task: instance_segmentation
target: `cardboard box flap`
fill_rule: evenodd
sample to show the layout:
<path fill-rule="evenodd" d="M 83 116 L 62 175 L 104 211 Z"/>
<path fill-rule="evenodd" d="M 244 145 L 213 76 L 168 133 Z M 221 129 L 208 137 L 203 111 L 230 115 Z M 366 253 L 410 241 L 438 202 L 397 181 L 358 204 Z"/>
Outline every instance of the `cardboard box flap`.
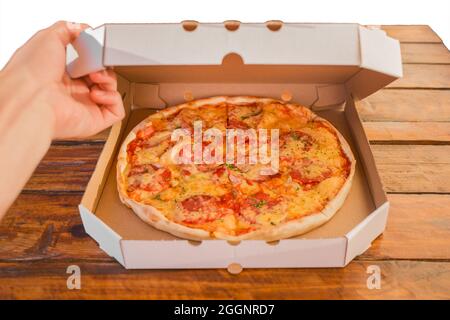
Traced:
<path fill-rule="evenodd" d="M 124 65 L 220 65 L 224 57 L 231 53 L 235 53 L 241 56 L 245 64 L 254 65 L 265 64 L 306 65 L 360 65 L 360 58 L 358 38 L 358 25 L 346 24 L 286 24 L 277 31 L 272 31 L 262 23 L 242 23 L 236 31 L 229 31 L 223 24 L 217 23 L 199 24 L 194 31 L 186 31 L 181 24 L 115 24 L 107 25 L 105 58 L 104 63 L 109 66 Z"/>
<path fill-rule="evenodd" d="M 389 202 L 386 202 L 355 227 L 354 229 L 347 233 L 346 237 L 348 241 L 345 262 L 346 265 L 357 256 L 365 252 L 371 245 L 372 241 L 384 231 L 386 225 L 388 213 L 389 206 Z"/>
<path fill-rule="evenodd" d="M 185 82 L 187 76 L 193 82 L 213 82 L 221 79 L 225 82 L 264 82 L 264 75 L 271 74 L 273 68 L 282 66 L 281 75 L 273 74 L 272 82 L 277 82 L 277 78 L 285 78 L 285 75 L 299 83 L 342 84 L 349 93 L 362 98 L 385 86 L 402 75 L 399 41 L 389 38 L 382 30 L 370 30 L 356 24 L 308 24 L 286 23 L 275 31 L 267 24 L 259 23 L 237 24 L 232 29 L 221 23 L 196 24 L 194 28 L 187 28 L 180 24 L 108 24 L 98 28 L 85 31 L 73 44 L 76 50 L 68 49 L 68 72 L 73 77 L 78 77 L 105 67 L 119 67 L 127 79 L 134 82 L 164 82 L 167 69 L 181 71 L 176 78 L 171 77 L 172 81 Z M 232 54 L 241 57 L 243 68 L 223 66 L 224 59 Z M 139 72 L 133 74 L 133 66 L 139 67 Z M 362 82 L 371 86 L 357 85 Z M 194 66 L 200 70 L 193 70 Z"/>
<path fill-rule="evenodd" d="M 95 29 L 87 29 L 83 32 L 80 35 L 71 45 L 67 46 L 66 59 L 67 71 L 71 77 L 78 78 L 92 72 L 98 71 L 104 69 L 103 57 L 105 30 L 105 26 L 102 26 Z"/>
<path fill-rule="evenodd" d="M 104 250 L 109 256 L 113 257 L 123 265 L 125 265 L 121 247 L 121 236 L 119 235 L 101 220 L 82 205 L 80 203 L 79 209 L 82 221 L 86 232 L 99 243 L 100 248 Z"/>

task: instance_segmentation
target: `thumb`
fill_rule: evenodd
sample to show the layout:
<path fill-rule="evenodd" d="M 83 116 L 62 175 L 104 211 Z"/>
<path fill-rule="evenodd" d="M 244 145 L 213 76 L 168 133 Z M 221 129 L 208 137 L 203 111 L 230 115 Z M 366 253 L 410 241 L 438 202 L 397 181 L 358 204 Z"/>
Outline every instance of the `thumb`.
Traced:
<path fill-rule="evenodd" d="M 86 24 L 76 23 L 64 21 L 59 21 L 47 29 L 50 31 L 56 33 L 56 34 L 64 46 L 66 46 L 77 38 L 82 31 L 90 27 L 90 26 Z"/>

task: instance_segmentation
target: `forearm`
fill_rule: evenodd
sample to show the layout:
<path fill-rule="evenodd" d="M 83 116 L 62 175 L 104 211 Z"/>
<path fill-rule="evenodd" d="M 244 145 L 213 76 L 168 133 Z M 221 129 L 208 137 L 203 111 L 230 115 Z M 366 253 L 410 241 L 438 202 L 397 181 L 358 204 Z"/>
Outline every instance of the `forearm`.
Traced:
<path fill-rule="evenodd" d="M 45 93 L 27 79 L 24 79 L 25 75 L 6 74 L 4 71 L 0 71 L 0 166 L 1 170 L 0 189 L 0 220 L 24 186 L 38 164 L 47 151 L 51 143 L 54 117 L 50 106 L 46 104 L 43 97 Z"/>

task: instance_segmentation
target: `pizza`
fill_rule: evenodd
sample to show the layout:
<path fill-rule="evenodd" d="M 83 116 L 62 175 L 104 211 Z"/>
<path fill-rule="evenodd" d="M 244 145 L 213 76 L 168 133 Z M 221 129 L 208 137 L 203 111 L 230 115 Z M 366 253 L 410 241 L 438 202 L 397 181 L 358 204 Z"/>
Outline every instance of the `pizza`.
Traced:
<path fill-rule="evenodd" d="M 120 200 L 144 221 L 154 227 L 182 238 L 195 240 L 210 239 L 222 239 L 236 241 L 247 239 L 257 239 L 272 241 L 300 235 L 329 221 L 343 204 L 352 184 L 356 162 L 348 143 L 333 125 L 302 105 L 266 98 L 221 96 L 197 100 L 164 109 L 147 117 L 128 134 L 119 150 L 117 166 L 117 183 Z"/>

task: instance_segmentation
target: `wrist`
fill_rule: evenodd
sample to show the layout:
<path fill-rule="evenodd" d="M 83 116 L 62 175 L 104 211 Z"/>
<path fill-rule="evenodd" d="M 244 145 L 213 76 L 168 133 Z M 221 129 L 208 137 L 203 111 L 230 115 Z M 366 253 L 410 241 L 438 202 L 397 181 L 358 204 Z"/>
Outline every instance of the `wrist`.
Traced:
<path fill-rule="evenodd" d="M 20 68 L 10 69 L 7 65 L 4 69 L 0 70 L 0 85 L 1 83 L 0 89 L 3 95 L 3 88 L 11 91 L 10 96 L 14 96 L 17 98 L 21 98 L 26 99 L 37 91 L 39 90 L 40 82 L 36 81 L 36 77 L 33 77 L 31 73 L 24 67 Z M 12 91 L 14 89 L 14 94 Z"/>
<path fill-rule="evenodd" d="M 20 83 L 21 78 L 1 71 L 0 78 L 0 154 L 3 155 L 0 159 L 0 167 L 8 169 L 3 172 L 0 182 L 0 193 L 2 196 L 2 200 L 0 204 L 0 219 L 2 212 L 5 212 L 15 199 L 50 146 L 52 138 L 52 120 L 54 116 L 49 108 L 39 102 L 42 99 L 36 99 L 38 90 Z"/>
<path fill-rule="evenodd" d="M 46 101 L 48 94 L 45 87 L 40 87 L 36 80 L 32 79 L 30 74 L 24 70 L 17 70 L 21 72 L 13 73 L 6 69 L 0 71 L 0 100 L 2 103 L 0 106 L 0 111 L 2 115 L 0 125 L 5 126 L 14 125 L 14 122 L 24 119 L 30 119 L 29 127 L 39 128 L 38 136 L 44 140 L 44 144 L 50 144 L 53 137 L 54 127 L 54 113 L 49 101 Z"/>

